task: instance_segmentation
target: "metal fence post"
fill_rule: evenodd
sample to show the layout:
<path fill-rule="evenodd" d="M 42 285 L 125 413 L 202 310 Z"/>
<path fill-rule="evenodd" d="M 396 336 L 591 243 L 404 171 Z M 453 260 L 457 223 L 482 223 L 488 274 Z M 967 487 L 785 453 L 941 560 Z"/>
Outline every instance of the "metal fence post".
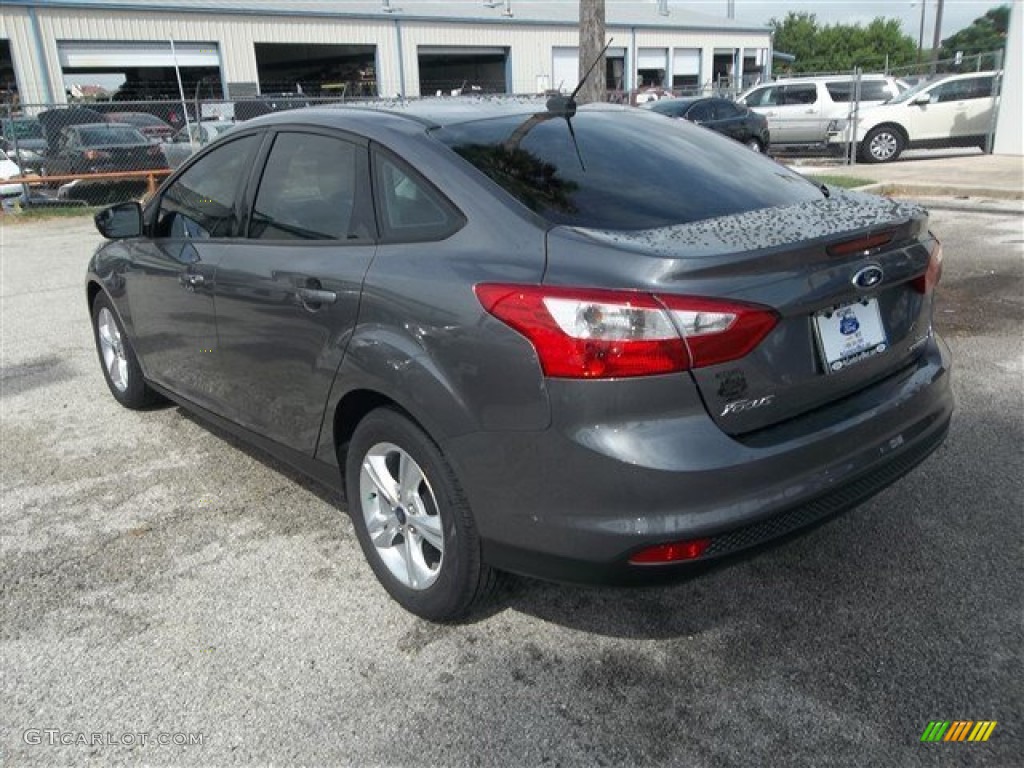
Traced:
<path fill-rule="evenodd" d="M 1000 109 L 1002 77 L 1001 72 L 1003 51 L 996 51 L 994 57 L 994 64 L 993 69 L 996 73 L 993 77 L 992 98 L 992 106 L 989 124 L 986 136 L 985 146 L 984 150 L 986 154 L 992 154 L 994 146 L 995 133 L 998 120 L 999 107 Z"/>
<path fill-rule="evenodd" d="M 18 168 L 19 176 L 24 177 L 25 173 L 23 166 L 18 140 L 17 130 L 14 121 L 13 109 L 12 105 L 9 101 L 6 105 L 6 111 L 8 126 L 11 133 L 11 138 L 14 155 L 14 161 Z M 30 203 L 31 196 L 28 182 L 22 181 L 21 184 L 23 196 L 23 205 L 27 207 Z"/>

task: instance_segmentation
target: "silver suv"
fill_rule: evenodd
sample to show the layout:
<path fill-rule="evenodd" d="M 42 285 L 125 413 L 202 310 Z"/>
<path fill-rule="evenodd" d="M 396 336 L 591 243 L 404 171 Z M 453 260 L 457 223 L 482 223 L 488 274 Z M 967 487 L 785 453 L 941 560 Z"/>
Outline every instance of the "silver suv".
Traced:
<path fill-rule="evenodd" d="M 758 86 L 741 95 L 738 101 L 767 118 L 773 147 L 826 147 L 829 133 L 838 129 L 851 114 L 856 84 L 847 74 L 825 77 L 785 79 Z M 881 75 L 863 75 L 860 82 L 860 108 L 879 104 L 897 96 L 909 86 L 894 78 Z"/>

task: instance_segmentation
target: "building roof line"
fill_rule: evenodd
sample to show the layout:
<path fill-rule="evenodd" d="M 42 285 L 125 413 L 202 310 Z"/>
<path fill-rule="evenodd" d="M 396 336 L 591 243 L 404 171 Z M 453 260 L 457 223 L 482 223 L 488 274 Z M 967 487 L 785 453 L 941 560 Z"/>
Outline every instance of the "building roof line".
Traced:
<path fill-rule="evenodd" d="M 167 2 L 145 3 L 128 0 L 4 0 L 3 8 L 21 7 L 38 10 L 66 9 L 104 11 L 129 11 L 143 13 L 167 13 L 197 15 L 254 16 L 345 19 L 390 22 L 397 19 L 406 22 L 445 23 L 468 25 L 578 27 L 578 21 L 567 19 L 543 19 L 534 17 L 494 15 L 434 15 L 397 9 L 391 12 L 284 7 L 247 8 L 244 2 L 234 5 L 219 5 L 203 2 L 191 4 Z M 681 33 L 713 31 L 723 33 L 754 34 L 770 34 L 770 26 L 750 25 L 728 21 L 681 19 L 679 24 L 673 24 L 670 16 L 660 20 L 641 20 L 631 21 L 612 17 L 605 22 L 608 29 L 631 29 Z"/>

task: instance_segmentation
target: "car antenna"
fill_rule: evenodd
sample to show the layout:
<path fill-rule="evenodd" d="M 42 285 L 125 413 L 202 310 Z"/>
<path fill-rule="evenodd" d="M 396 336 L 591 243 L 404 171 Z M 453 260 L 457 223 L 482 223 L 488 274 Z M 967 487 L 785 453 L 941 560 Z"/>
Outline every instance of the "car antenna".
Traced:
<path fill-rule="evenodd" d="M 575 99 L 578 93 L 589 78 L 593 71 L 612 43 L 615 38 L 610 38 L 595 58 L 574 89 L 568 97 L 558 94 L 549 98 L 546 103 L 546 108 L 549 114 L 565 117 L 568 128 L 581 168 L 585 171 L 585 167 L 572 123 L 571 118 L 575 116 L 577 109 L 577 105 Z"/>

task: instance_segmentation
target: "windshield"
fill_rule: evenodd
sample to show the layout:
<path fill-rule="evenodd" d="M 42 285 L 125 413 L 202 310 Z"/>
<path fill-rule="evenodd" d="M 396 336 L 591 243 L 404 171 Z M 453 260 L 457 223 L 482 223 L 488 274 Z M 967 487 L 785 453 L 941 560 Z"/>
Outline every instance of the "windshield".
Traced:
<path fill-rule="evenodd" d="M 671 121 L 645 110 L 583 109 L 570 121 L 577 140 L 572 137 L 567 119 L 549 114 L 503 116 L 434 129 L 435 136 L 509 192 L 522 203 L 551 222 L 591 228 L 629 230 L 669 226 L 759 209 L 821 199 L 821 190 L 791 170 L 746 149 L 736 142 L 682 121 Z"/>
<path fill-rule="evenodd" d="M 125 126 L 110 125 L 112 126 L 93 126 L 80 128 L 79 133 L 82 144 L 88 146 L 97 146 L 148 144 L 147 140 L 135 129 Z"/>
<path fill-rule="evenodd" d="M 903 103 L 915 97 L 915 96 L 926 88 L 934 84 L 935 80 L 925 80 L 922 81 L 888 101 L 887 103 Z"/>

